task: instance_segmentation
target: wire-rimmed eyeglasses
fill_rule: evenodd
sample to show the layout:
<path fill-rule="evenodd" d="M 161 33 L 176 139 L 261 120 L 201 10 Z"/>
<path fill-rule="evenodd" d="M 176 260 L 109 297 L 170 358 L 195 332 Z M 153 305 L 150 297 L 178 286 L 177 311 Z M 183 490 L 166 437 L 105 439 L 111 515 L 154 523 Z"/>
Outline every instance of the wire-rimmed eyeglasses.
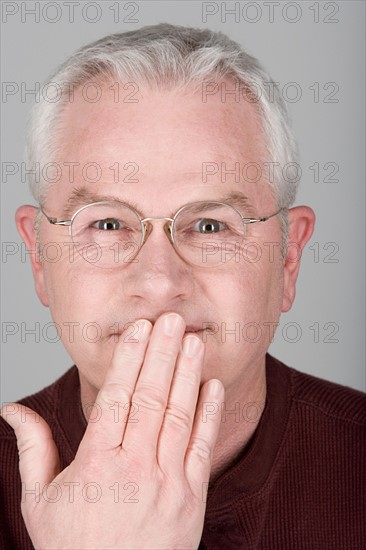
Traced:
<path fill-rule="evenodd" d="M 68 226 L 74 246 L 84 259 L 95 266 L 108 269 L 138 261 L 136 257 L 152 231 L 153 227 L 152 220 L 165 220 L 164 230 L 175 250 L 182 259 L 192 265 L 203 267 L 212 267 L 228 263 L 230 261 L 240 262 L 240 252 L 243 245 L 248 224 L 264 222 L 278 214 L 283 208 L 268 216 L 256 218 L 245 217 L 233 206 L 225 202 L 211 200 L 191 202 L 181 207 L 173 217 L 142 217 L 129 205 L 118 200 L 94 202 L 79 208 L 69 220 L 59 220 L 46 214 L 41 206 L 40 209 L 50 223 L 54 225 Z"/>

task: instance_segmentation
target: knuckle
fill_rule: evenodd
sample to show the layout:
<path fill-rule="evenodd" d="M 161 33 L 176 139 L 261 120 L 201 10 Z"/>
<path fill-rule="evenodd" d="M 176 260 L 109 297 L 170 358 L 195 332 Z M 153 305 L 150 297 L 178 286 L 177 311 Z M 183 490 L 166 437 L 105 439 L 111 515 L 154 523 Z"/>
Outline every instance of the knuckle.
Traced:
<path fill-rule="evenodd" d="M 142 363 L 142 356 L 139 355 L 141 354 L 136 354 L 136 352 L 134 348 L 125 348 L 120 354 L 120 360 L 131 365 L 136 366 Z"/>
<path fill-rule="evenodd" d="M 190 429 L 191 425 L 191 415 L 187 410 L 175 403 L 170 403 L 167 407 L 165 414 L 165 417 L 168 422 L 173 424 L 179 429 L 186 431 Z"/>
<path fill-rule="evenodd" d="M 194 388 L 197 387 L 201 379 L 201 377 L 199 373 L 191 371 L 192 372 L 190 372 L 186 370 L 178 369 L 175 374 L 175 378 L 177 383 Z"/>
<path fill-rule="evenodd" d="M 189 445 L 188 447 L 189 451 L 199 458 L 205 461 L 211 460 L 211 456 L 212 452 L 211 446 L 207 443 L 207 441 L 202 438 L 198 437 L 197 437 L 192 440 L 191 440 Z"/>
<path fill-rule="evenodd" d="M 175 362 L 176 357 L 177 355 L 173 350 L 169 350 L 169 349 L 164 350 L 157 348 L 153 348 L 151 351 L 152 356 L 152 360 L 161 363 L 169 364 L 173 361 Z"/>
<path fill-rule="evenodd" d="M 102 402 L 105 406 L 110 408 L 115 406 L 118 403 L 122 403 L 124 404 L 130 402 L 130 396 L 128 393 L 128 388 L 121 384 L 117 382 L 107 382 L 101 389 L 99 393 L 99 397 Z"/>
<path fill-rule="evenodd" d="M 133 402 L 137 403 L 140 408 L 156 411 L 164 411 L 166 407 L 166 398 L 162 392 L 161 389 L 153 386 L 148 386 L 145 384 L 137 389 L 133 396 Z"/>

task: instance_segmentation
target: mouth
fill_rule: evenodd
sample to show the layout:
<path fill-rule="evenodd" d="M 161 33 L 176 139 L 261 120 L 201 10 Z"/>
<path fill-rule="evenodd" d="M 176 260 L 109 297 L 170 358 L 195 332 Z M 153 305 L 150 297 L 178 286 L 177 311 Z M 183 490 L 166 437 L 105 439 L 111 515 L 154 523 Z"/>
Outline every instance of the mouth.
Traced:
<path fill-rule="evenodd" d="M 199 325 L 193 326 L 188 326 L 186 327 L 185 332 L 193 332 L 193 333 L 197 332 L 201 332 L 214 333 L 215 331 L 214 325 L 209 323 L 204 322 L 204 328 L 200 328 Z"/>
<path fill-rule="evenodd" d="M 207 342 L 207 336 L 216 334 L 214 329 L 208 326 L 202 329 L 195 329 L 193 328 L 184 330 L 186 335 L 188 333 L 193 334 L 191 333 L 196 334 L 199 338 L 205 342 Z"/>

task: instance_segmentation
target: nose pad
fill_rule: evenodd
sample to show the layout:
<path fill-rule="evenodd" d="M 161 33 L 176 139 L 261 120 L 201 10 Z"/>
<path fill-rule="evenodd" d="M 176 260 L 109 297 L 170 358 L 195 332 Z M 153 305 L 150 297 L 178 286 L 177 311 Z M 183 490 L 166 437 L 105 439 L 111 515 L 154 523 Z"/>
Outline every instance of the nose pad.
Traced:
<path fill-rule="evenodd" d="M 164 225 L 164 231 L 172 247 L 175 251 L 178 256 L 185 262 L 189 264 L 191 263 L 183 257 L 180 251 L 173 241 L 172 228 L 172 222 L 167 221 Z M 153 229 L 153 225 L 150 221 L 147 221 L 143 222 L 145 225 L 145 237 L 141 246 L 146 243 L 147 240 Z"/>
<path fill-rule="evenodd" d="M 150 222 L 146 221 L 145 223 L 144 221 L 145 227 L 145 232 L 144 239 L 142 244 L 145 244 L 149 236 L 152 232 L 153 228 L 153 224 Z M 173 246 L 173 242 L 171 230 L 171 224 L 167 222 L 164 225 L 164 231 Z"/>
<path fill-rule="evenodd" d="M 147 240 L 153 229 L 153 225 L 149 222 L 144 222 L 144 223 L 145 230 L 144 237 L 142 244 L 146 244 L 145 243 Z"/>
<path fill-rule="evenodd" d="M 171 223 L 167 222 L 164 226 L 164 230 L 172 245 L 173 245 L 173 242 L 171 228 L 172 227 Z"/>

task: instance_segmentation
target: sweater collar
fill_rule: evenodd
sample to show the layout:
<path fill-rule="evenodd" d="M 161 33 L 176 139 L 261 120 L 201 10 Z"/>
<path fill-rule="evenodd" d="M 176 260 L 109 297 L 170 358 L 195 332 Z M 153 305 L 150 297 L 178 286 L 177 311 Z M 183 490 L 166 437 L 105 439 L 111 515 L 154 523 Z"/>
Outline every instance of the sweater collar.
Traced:
<path fill-rule="evenodd" d="M 270 477 L 287 428 L 291 404 L 291 394 L 290 371 L 286 366 L 268 354 L 266 354 L 266 403 L 257 428 L 249 442 L 228 469 L 221 474 L 208 488 L 206 513 L 209 513 L 224 508 L 240 498 L 249 497 L 262 489 Z M 242 400 L 245 402 L 245 395 Z"/>

